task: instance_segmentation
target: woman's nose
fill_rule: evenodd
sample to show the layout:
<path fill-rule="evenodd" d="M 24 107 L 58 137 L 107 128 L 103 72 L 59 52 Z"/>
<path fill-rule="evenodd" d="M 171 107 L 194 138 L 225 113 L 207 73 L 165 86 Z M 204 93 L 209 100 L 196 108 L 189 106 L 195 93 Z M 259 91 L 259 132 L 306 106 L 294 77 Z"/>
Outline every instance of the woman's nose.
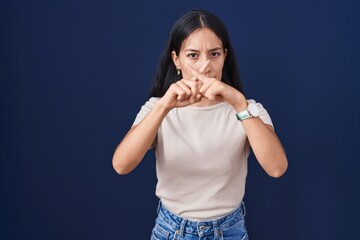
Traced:
<path fill-rule="evenodd" d="M 203 62 L 201 66 L 200 67 L 199 71 L 200 73 L 205 74 L 209 72 L 210 70 L 210 61 L 207 57 Z"/>

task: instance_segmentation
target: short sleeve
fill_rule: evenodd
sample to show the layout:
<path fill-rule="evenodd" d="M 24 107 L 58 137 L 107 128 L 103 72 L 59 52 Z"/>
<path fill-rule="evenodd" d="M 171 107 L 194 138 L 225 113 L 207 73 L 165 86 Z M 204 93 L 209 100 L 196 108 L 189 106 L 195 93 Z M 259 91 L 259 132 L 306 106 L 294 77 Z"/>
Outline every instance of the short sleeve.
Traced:
<path fill-rule="evenodd" d="M 259 117 L 265 124 L 270 125 L 274 128 L 272 121 L 270 117 L 270 116 L 267 111 L 263 106 L 261 103 L 259 103 L 252 99 L 247 100 L 248 102 L 249 103 L 253 103 L 257 104 L 258 107 L 260 112 L 259 115 Z"/>
<path fill-rule="evenodd" d="M 143 105 L 138 113 L 132 126 L 138 125 L 147 115 L 147 114 L 151 112 L 151 111 L 154 107 L 159 99 L 160 98 L 152 97 Z M 149 149 L 155 147 L 157 139 L 157 137 L 155 137 L 154 141 L 151 145 Z"/>
<path fill-rule="evenodd" d="M 133 126 L 134 126 L 140 123 L 147 115 L 147 114 L 151 112 L 151 111 L 154 107 L 159 99 L 160 98 L 152 97 L 143 105 L 137 115 L 133 124 Z"/>

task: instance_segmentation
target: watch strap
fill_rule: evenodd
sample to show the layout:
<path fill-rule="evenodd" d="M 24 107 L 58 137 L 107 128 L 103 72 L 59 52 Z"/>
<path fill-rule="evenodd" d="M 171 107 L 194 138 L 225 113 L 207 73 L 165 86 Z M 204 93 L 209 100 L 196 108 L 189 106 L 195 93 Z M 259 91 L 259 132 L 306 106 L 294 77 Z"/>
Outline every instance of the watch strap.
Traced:
<path fill-rule="evenodd" d="M 246 109 L 240 112 L 236 113 L 236 116 L 238 120 L 242 121 L 244 120 L 252 117 L 248 110 Z"/>

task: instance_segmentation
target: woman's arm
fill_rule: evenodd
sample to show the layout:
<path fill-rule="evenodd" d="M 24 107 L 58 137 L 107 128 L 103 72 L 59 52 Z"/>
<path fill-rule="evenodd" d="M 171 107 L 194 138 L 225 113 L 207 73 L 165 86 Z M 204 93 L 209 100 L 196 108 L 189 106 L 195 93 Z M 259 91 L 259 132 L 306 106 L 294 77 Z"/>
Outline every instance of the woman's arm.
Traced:
<path fill-rule="evenodd" d="M 117 173 L 122 174 L 127 174 L 133 170 L 141 161 L 153 142 L 157 133 L 159 127 L 162 121 L 168 112 L 167 108 L 162 104 L 158 101 L 154 107 L 150 112 L 139 124 L 132 127 L 117 147 L 114 153 L 112 161 L 113 166 Z"/>
<path fill-rule="evenodd" d="M 122 174 L 129 174 L 141 161 L 156 137 L 157 132 L 163 120 L 169 111 L 174 108 L 186 106 L 201 100 L 201 95 L 197 93 L 201 83 L 193 81 L 183 79 L 171 85 L 163 97 L 159 99 L 153 108 L 138 125 L 132 127 L 115 150 L 112 161 L 113 166 L 117 173 Z"/>
<path fill-rule="evenodd" d="M 286 172 L 288 165 L 286 154 L 277 136 L 271 126 L 265 125 L 260 118 L 255 117 L 244 120 L 241 122 L 245 130 L 252 149 L 256 158 L 264 170 L 271 176 L 277 178 L 281 177 Z M 242 110 L 246 109 L 248 104 L 244 95 L 236 89 L 214 78 L 209 78 L 191 68 L 193 75 L 203 83 L 203 84 L 199 91 L 205 97 L 211 100 L 225 101 L 232 105 L 237 112 L 241 112 Z"/>
<path fill-rule="evenodd" d="M 256 158 L 264 170 L 272 177 L 278 178 L 282 176 L 286 171 L 288 166 L 287 158 L 284 149 L 281 144 L 271 125 L 265 124 L 261 119 L 257 117 L 246 119 L 241 122 L 244 128 L 246 133 L 252 149 Z M 244 100 L 237 104 L 232 105 L 238 113 L 239 112 L 246 109 L 247 105 L 246 101 Z"/>

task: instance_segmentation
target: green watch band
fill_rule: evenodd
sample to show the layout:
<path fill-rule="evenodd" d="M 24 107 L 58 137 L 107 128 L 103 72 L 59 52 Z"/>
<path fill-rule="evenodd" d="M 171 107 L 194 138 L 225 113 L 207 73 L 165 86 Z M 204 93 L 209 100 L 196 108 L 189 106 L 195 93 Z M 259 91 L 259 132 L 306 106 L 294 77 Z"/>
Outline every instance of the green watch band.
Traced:
<path fill-rule="evenodd" d="M 252 117 L 247 109 L 244 110 L 240 112 L 236 113 L 236 116 L 238 120 L 242 121 L 244 120 Z"/>

